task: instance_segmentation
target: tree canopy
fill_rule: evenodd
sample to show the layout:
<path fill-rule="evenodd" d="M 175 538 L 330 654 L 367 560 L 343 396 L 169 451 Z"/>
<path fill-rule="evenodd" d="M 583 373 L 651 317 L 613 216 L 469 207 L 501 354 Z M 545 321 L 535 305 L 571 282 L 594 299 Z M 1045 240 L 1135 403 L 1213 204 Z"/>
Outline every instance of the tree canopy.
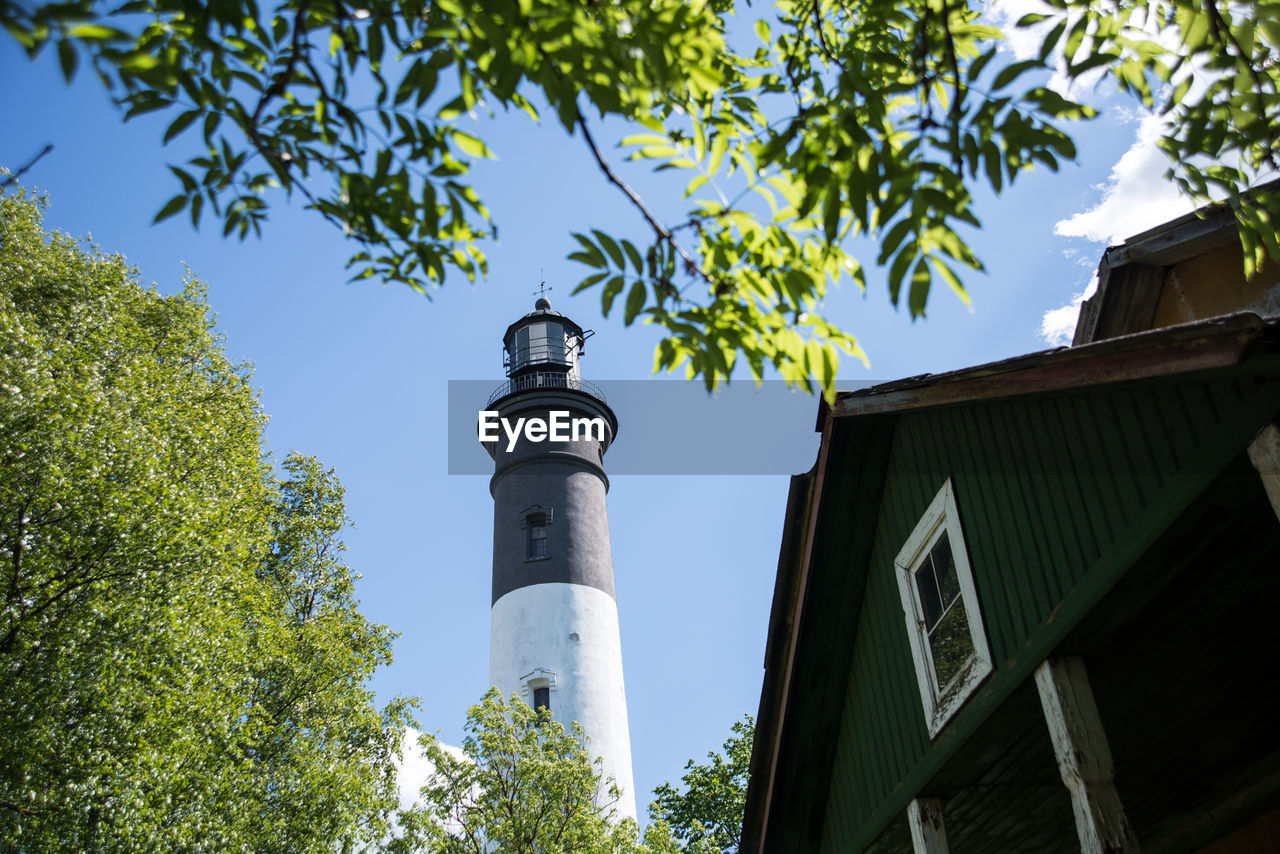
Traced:
<path fill-rule="evenodd" d="M 649 810 L 651 822 L 664 824 L 687 854 L 736 854 L 740 849 L 755 722 L 749 715 L 731 726 L 732 735 L 723 743 L 723 752 L 710 752 L 706 764 L 695 764 L 691 759 L 686 765 L 680 788 L 665 782 L 656 789 Z"/>
<path fill-rule="evenodd" d="M 556 722 L 545 707 L 535 711 L 515 695 L 507 703 L 495 687 L 468 711 L 465 740 L 460 752 L 449 749 L 431 734 L 421 739 L 433 771 L 421 792 L 421 802 L 399 815 L 397 836 L 388 847 L 389 852 L 433 851 L 481 854 L 498 851 L 514 854 L 549 854 L 555 852 L 590 854 L 645 854 L 651 849 L 641 848 L 636 821 L 618 815 L 614 807 L 619 794 L 612 780 L 603 781 L 579 724 Z M 656 854 L 675 850 L 661 847 Z"/>
<path fill-rule="evenodd" d="M 381 838 L 396 802 L 394 767 L 407 714 L 402 700 L 377 709 L 366 681 L 376 668 L 390 662 L 392 633 L 359 614 L 342 552 L 343 495 L 335 474 L 311 458 L 290 454 L 277 471 L 264 456 L 261 432 L 265 420 L 244 367 L 227 361 L 197 280 L 172 297 L 141 286 L 126 261 L 42 228 L 42 204 L 18 192 L 0 193 L 0 582 L 4 590 L 0 626 L 0 851 L 351 850 Z"/>
<path fill-rule="evenodd" d="M 593 854 L 734 854 L 739 849 L 754 728 L 750 715 L 735 724 L 721 754 L 712 752 L 706 765 L 687 764 L 681 791 L 667 782 L 658 787 L 649 809 L 650 822 L 641 841 L 635 820 L 620 816 L 614 808 L 619 793 L 612 780 L 603 780 L 584 733 L 575 721 L 563 726 L 544 708 L 535 711 L 514 694 L 508 704 L 495 687 L 468 711 L 463 748 L 450 748 L 428 733 L 420 738 L 431 771 L 416 804 L 398 814 L 395 832 L 383 849 L 390 854 L 424 851 L 529 854 L 557 852 Z"/>
<path fill-rule="evenodd" d="M 976 3 L 958 0 L 778 0 L 769 8 L 723 0 L 482 0 L 284 0 L 263 4 L 248 0 L 21 3 L 0 0 L 0 23 L 31 52 L 55 49 L 68 78 L 86 56 L 130 117 L 161 109 L 173 116 L 164 138 L 199 137 L 204 151 L 173 171 L 179 189 L 157 216 L 217 217 L 228 235 L 258 233 L 273 202 L 295 195 L 353 239 L 352 277 L 403 282 L 428 294 L 450 275 L 481 276 L 496 222 L 467 179 L 472 163 L 493 154 L 469 117 L 483 112 L 522 111 L 579 137 L 603 176 L 644 222 L 646 238 L 632 241 L 580 226 L 574 258 L 587 268 L 577 288 L 598 291 L 603 310 L 663 328 L 654 369 L 680 368 L 712 385 L 742 364 L 758 379 L 770 364 L 789 382 L 816 382 L 830 395 L 839 357 L 863 355 L 854 337 L 823 312 L 823 295 L 841 281 L 865 288 L 868 266 L 885 267 L 891 298 L 919 317 L 938 281 L 967 301 L 966 280 L 983 266 L 965 236 L 980 224 L 972 199 L 980 187 L 1000 193 L 1030 167 L 1054 169 L 1077 154 L 1068 126 L 1096 112 L 1073 98 L 1071 84 L 1100 80 L 1166 116 L 1170 178 L 1197 200 L 1223 195 L 1238 213 L 1249 266 L 1280 251 L 1270 213 L 1277 200 L 1244 194 L 1257 175 L 1276 169 L 1280 103 L 1280 1 L 1268 0 L 1243 6 L 1204 0 L 1046 1 L 1015 24 L 1041 45 L 1035 57 L 1013 62 L 998 50 L 1003 34 Z M 627 186 L 596 138 L 604 119 L 622 120 L 635 130 L 620 144 L 628 157 L 690 174 L 680 214 Z"/>

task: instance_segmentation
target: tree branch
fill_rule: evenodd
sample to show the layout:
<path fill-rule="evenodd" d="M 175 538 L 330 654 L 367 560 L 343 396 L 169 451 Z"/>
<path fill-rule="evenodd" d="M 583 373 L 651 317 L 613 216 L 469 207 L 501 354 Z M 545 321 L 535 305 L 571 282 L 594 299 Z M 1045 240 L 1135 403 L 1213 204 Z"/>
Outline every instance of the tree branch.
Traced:
<path fill-rule="evenodd" d="M 575 107 L 576 123 L 599 168 L 609 182 L 615 185 L 639 211 L 660 240 L 669 244 L 681 255 L 685 262 L 687 271 L 693 273 L 710 285 L 715 285 L 714 280 L 688 252 L 674 238 L 672 231 L 663 225 L 649 209 L 636 192 L 616 175 L 601 153 L 589 130 L 582 112 Z"/>
<path fill-rule="evenodd" d="M 53 150 L 53 144 L 46 144 L 34 157 L 16 171 L 0 179 L 0 190 L 3 190 L 12 184 L 16 183 L 18 179 L 28 171 L 42 158 Z"/>
<path fill-rule="evenodd" d="M 843 67 L 841 62 L 835 55 L 831 49 L 827 41 L 823 30 L 824 20 L 821 14 L 821 0 L 813 0 L 812 9 L 813 24 L 820 48 L 825 58 L 832 64 Z"/>
<path fill-rule="evenodd" d="M 6 809 L 17 813 L 24 816 L 31 816 L 40 814 L 41 810 L 36 810 L 24 807 L 15 802 L 4 799 L 0 799 L 0 808 Z"/>

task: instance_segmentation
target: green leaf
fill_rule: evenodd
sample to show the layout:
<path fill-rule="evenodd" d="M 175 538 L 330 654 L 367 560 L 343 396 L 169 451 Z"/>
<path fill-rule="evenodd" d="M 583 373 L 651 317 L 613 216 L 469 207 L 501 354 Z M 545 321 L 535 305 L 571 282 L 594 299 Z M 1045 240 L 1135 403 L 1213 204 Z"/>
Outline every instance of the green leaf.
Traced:
<path fill-rule="evenodd" d="M 189 198 L 184 194 L 178 194 L 170 199 L 159 211 L 155 216 L 153 220 L 153 224 L 158 223 L 175 215 L 186 207 Z"/>
<path fill-rule="evenodd" d="M 139 115 L 167 108 L 173 103 L 169 99 L 157 96 L 152 93 L 148 93 L 144 96 L 139 96 L 129 100 L 130 106 L 123 119 L 127 121 Z"/>
<path fill-rule="evenodd" d="M 573 289 L 572 294 L 574 295 L 593 286 L 603 280 L 611 274 L 606 270 L 589 276 L 584 279 Z"/>
<path fill-rule="evenodd" d="M 1046 36 L 1039 51 L 1039 58 L 1041 62 L 1047 61 L 1049 57 L 1055 50 L 1068 24 L 1068 18 L 1063 16 L 1059 22 L 1054 26 Z"/>
<path fill-rule="evenodd" d="M 83 24 L 73 27 L 69 32 L 70 37 L 74 38 L 97 41 L 129 38 L 128 34 L 120 30 L 98 24 Z"/>
<path fill-rule="evenodd" d="M 624 239 L 621 242 L 622 247 L 631 261 L 637 275 L 643 275 L 644 267 L 643 260 L 636 247 L 630 242 Z"/>
<path fill-rule="evenodd" d="M 987 142 L 982 149 L 983 161 L 987 176 L 994 191 L 998 194 L 1002 188 L 1002 163 L 1003 157 L 998 146 L 993 142 Z"/>
<path fill-rule="evenodd" d="M 824 237 L 828 243 L 834 243 L 839 234 L 839 228 L 841 217 L 843 211 L 841 187 L 839 182 L 833 180 L 828 185 L 822 207 Z"/>
<path fill-rule="evenodd" d="M 455 129 L 450 132 L 453 140 L 463 152 L 471 156 L 493 159 L 494 155 L 482 140 L 465 132 Z"/>
<path fill-rule="evenodd" d="M 60 66 L 65 82 L 69 83 L 73 80 L 78 64 L 78 58 L 73 41 L 58 41 L 57 50 Z"/>
<path fill-rule="evenodd" d="M 603 254 L 588 237 L 579 233 L 573 233 L 572 237 L 583 247 L 583 251 L 570 254 L 569 258 L 589 266 L 603 269 L 607 267 L 607 262 Z"/>
<path fill-rule="evenodd" d="M 643 308 L 646 301 L 646 288 L 642 279 L 637 279 L 632 286 L 628 294 L 625 309 L 624 324 L 630 326 Z"/>
<path fill-rule="evenodd" d="M 194 193 L 197 189 L 198 185 L 195 178 L 180 168 L 170 165 L 168 168 L 179 180 L 183 186 L 184 192 L 189 194 Z"/>
<path fill-rule="evenodd" d="M 916 264 L 911 279 L 911 286 L 909 294 L 909 308 L 912 318 L 924 315 L 931 283 L 931 271 L 926 258 L 921 257 Z"/>
<path fill-rule="evenodd" d="M 890 267 L 888 277 L 891 301 L 895 306 L 898 304 L 901 288 L 911 262 L 916 259 L 918 244 L 913 240 L 907 243 L 898 253 Z"/>
<path fill-rule="evenodd" d="M 625 284 L 623 276 L 619 275 L 615 275 L 606 283 L 603 289 L 601 298 L 602 314 L 606 317 L 609 315 L 615 298 L 622 290 Z"/>
<path fill-rule="evenodd" d="M 967 78 L 971 85 L 979 77 L 986 66 L 997 53 L 997 48 L 993 46 L 978 56 L 969 66 L 967 72 Z"/>
<path fill-rule="evenodd" d="M 592 232 L 595 236 L 600 246 L 603 247 L 616 266 L 620 269 L 625 268 L 625 261 L 621 250 L 616 241 L 611 236 L 593 228 Z"/>
<path fill-rule="evenodd" d="M 169 126 L 165 132 L 162 142 L 166 144 L 196 121 L 201 116 L 202 112 L 199 108 L 182 112 Z"/>
<path fill-rule="evenodd" d="M 1026 60 L 1012 63 L 999 71 L 993 81 L 991 87 L 993 91 L 998 91 L 1011 83 L 1028 70 L 1044 67 L 1040 60 Z"/>
<path fill-rule="evenodd" d="M 966 289 L 960 279 L 948 265 L 940 259 L 934 257 L 933 261 L 937 272 L 954 293 L 959 297 L 966 306 L 972 307 L 971 299 Z"/>

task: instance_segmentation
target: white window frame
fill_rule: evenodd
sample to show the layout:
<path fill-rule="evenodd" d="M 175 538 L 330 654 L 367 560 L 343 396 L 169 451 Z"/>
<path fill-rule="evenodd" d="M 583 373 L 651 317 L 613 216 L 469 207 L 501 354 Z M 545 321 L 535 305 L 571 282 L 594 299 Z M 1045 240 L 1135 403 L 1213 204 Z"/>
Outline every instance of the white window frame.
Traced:
<path fill-rule="evenodd" d="M 544 687 L 549 689 L 549 701 L 554 709 L 554 695 L 558 692 L 557 679 L 557 672 L 545 667 L 537 667 L 531 672 L 519 678 L 521 687 L 520 694 L 521 698 L 530 708 L 534 708 L 534 689 Z"/>
<path fill-rule="evenodd" d="M 975 690 L 980 682 L 994 670 L 960 522 L 952 480 L 948 478 L 919 521 L 894 561 L 915 670 L 930 736 L 934 738 Z M 945 531 L 949 539 L 974 650 L 974 654 L 946 686 L 937 685 L 933 659 L 915 581 L 915 572 Z"/>

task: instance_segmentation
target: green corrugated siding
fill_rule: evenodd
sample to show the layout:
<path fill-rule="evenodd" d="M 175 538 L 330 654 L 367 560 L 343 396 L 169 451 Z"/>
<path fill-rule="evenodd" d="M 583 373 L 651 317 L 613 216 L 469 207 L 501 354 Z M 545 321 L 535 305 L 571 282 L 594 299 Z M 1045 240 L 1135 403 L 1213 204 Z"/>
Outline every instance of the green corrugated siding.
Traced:
<path fill-rule="evenodd" d="M 903 414 L 895 436 L 867 580 L 828 806 L 824 850 L 846 852 L 889 817 L 885 807 L 911 797 L 912 773 L 931 753 L 950 752 L 978 722 L 993 682 L 1013 679 L 1019 651 L 1063 625 L 1048 626 L 1052 613 L 1086 579 L 1094 587 L 1101 573 L 1122 574 L 1124 567 L 1106 568 L 1126 548 L 1141 542 L 1177 502 L 1188 502 L 1212 465 L 1220 467 L 1280 405 L 1275 382 L 1262 387 L 1253 377 L 1197 383 L 1158 384 Z M 935 742 L 929 739 L 911 658 L 892 560 L 947 477 L 952 479 L 985 627 L 997 671 Z"/>

